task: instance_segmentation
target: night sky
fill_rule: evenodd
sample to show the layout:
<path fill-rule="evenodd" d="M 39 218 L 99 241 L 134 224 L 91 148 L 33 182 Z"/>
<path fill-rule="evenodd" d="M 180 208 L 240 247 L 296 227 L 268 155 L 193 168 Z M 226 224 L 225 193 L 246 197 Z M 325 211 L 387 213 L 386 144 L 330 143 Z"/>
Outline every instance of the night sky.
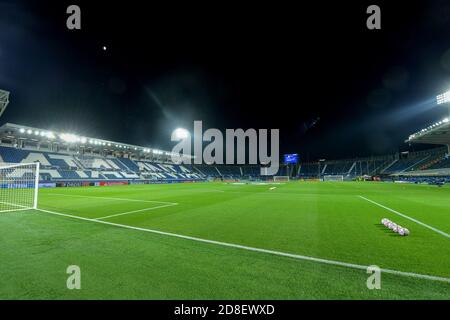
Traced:
<path fill-rule="evenodd" d="M 170 133 L 177 127 L 191 129 L 194 120 L 203 120 L 204 128 L 280 128 L 281 153 L 296 152 L 306 161 L 323 157 L 330 159 L 377 155 L 410 149 L 404 142 L 408 135 L 444 117 L 447 110 L 434 104 L 435 95 L 450 89 L 450 2 L 446 1 L 374 1 L 294 2 L 253 2 L 243 6 L 242 1 L 122 1 L 118 2 L 86 1 L 0 1 L 0 88 L 11 91 L 11 103 L 0 120 L 47 129 L 67 131 L 94 137 L 164 149 L 171 149 Z M 382 14 L 382 30 L 366 29 L 366 9 L 369 4 L 379 4 Z M 81 8 L 82 30 L 67 30 L 66 25 L 66 7 L 77 3 Z"/>

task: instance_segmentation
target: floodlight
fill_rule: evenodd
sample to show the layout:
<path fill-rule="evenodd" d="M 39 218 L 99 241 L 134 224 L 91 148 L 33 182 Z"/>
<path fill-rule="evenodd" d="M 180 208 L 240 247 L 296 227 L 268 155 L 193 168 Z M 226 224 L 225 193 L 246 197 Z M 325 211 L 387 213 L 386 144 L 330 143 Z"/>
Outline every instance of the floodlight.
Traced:
<path fill-rule="evenodd" d="M 32 130 L 30 129 L 28 129 L 27 132 L 27 134 L 32 134 Z"/>
<path fill-rule="evenodd" d="M 176 128 L 178 129 L 174 130 L 173 135 L 175 138 L 180 140 L 188 138 L 190 136 L 189 132 L 185 129 L 181 128 Z"/>
<path fill-rule="evenodd" d="M 55 137 L 55 136 L 53 132 L 47 132 L 46 135 L 49 139 L 54 139 Z"/>
<path fill-rule="evenodd" d="M 71 143 L 76 142 L 80 139 L 75 135 L 73 134 L 69 134 L 63 133 L 64 134 L 60 134 L 60 138 L 65 141 Z"/>
<path fill-rule="evenodd" d="M 35 135 L 39 135 L 39 131 L 35 131 L 34 133 Z"/>
<path fill-rule="evenodd" d="M 22 127 L 19 131 L 21 132 L 19 133 L 24 133 L 25 131 L 24 127 L 23 129 Z"/>
<path fill-rule="evenodd" d="M 438 105 L 450 102 L 450 91 L 448 91 L 446 92 L 441 94 L 436 97 L 437 103 Z"/>
<path fill-rule="evenodd" d="M 83 136 L 80 140 L 80 141 L 82 144 L 86 143 L 87 139 L 84 137 Z"/>

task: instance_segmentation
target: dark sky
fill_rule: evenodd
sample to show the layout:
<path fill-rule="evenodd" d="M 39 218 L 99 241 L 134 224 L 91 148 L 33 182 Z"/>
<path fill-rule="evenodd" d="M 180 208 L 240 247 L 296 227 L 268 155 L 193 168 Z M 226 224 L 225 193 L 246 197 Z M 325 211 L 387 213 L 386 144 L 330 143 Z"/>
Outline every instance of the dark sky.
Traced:
<path fill-rule="evenodd" d="M 281 152 L 298 152 L 304 159 L 341 158 L 381 154 L 408 148 L 403 142 L 408 135 L 445 116 L 446 110 L 433 104 L 435 95 L 450 88 L 450 1 L 342 1 L 305 3 L 301 2 L 248 2 L 244 6 L 242 1 L 122 1 L 118 2 L 86 1 L 0 1 L 0 88 L 11 91 L 11 102 L 1 121 L 58 130 L 72 131 L 84 135 L 147 146 L 171 149 L 170 132 L 180 126 L 190 129 L 194 120 L 203 120 L 205 128 L 280 128 Z M 80 4 L 82 15 L 82 30 L 72 32 L 66 28 L 66 7 L 71 4 Z M 382 30 L 371 31 L 366 28 L 366 9 L 369 4 L 379 4 L 382 12 Z"/>

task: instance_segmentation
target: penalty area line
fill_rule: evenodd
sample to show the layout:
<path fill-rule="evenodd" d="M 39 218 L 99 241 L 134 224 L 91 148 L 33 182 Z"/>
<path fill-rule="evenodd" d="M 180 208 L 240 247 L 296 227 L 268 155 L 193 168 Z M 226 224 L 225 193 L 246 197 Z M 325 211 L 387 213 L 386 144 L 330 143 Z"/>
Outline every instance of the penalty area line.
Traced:
<path fill-rule="evenodd" d="M 178 203 L 174 203 L 172 204 L 167 204 L 154 207 L 147 208 L 135 210 L 130 211 L 126 212 L 119 213 L 106 216 L 93 219 L 94 220 L 100 220 L 114 217 L 119 216 L 135 213 L 153 210 L 156 209 L 164 208 L 165 207 L 169 207 L 173 206 L 178 205 Z"/>
<path fill-rule="evenodd" d="M 101 196 L 94 196 L 76 195 L 72 195 L 60 193 L 50 193 L 45 195 L 55 196 L 76 197 L 83 198 L 100 199 L 113 200 L 120 201 L 135 202 L 154 203 L 169 204 L 174 205 L 179 203 L 163 201 L 149 200 L 136 199 L 128 198 L 107 197 Z"/>
<path fill-rule="evenodd" d="M 72 218 L 92 222 L 128 229 L 156 234 L 189 240 L 199 242 L 240 249 L 279 256 L 308 261 L 331 265 L 363 270 L 367 270 L 368 266 L 325 259 L 306 256 L 259 248 L 246 246 L 242 245 L 211 240 L 189 236 L 150 229 L 132 226 L 105 221 L 81 217 L 38 208 L 35 210 L 50 214 Z M 430 275 L 413 273 L 381 268 L 380 271 L 385 273 L 407 277 L 450 283 L 450 278 Z"/>
<path fill-rule="evenodd" d="M 371 203 L 382 208 L 402 217 L 414 222 L 422 226 L 442 235 L 450 239 L 450 235 L 442 231 L 424 223 L 418 220 L 408 216 L 395 210 L 385 206 L 379 203 L 367 198 L 362 196 L 358 196 L 358 197 Z"/>

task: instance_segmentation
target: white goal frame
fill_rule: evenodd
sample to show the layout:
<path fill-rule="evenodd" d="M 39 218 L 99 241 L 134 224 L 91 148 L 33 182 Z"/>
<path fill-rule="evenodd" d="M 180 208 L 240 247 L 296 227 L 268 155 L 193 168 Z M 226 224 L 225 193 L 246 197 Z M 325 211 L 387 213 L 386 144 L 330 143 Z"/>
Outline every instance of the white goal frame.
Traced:
<path fill-rule="evenodd" d="M 279 182 L 280 180 L 284 182 L 285 181 L 289 181 L 289 179 L 290 181 L 289 176 L 273 176 L 273 181 L 275 182 Z"/>
<path fill-rule="evenodd" d="M 342 175 L 324 175 L 322 179 L 322 181 L 337 181 L 341 182 L 344 181 L 344 176 Z"/>
<path fill-rule="evenodd" d="M 10 164 L 4 163 L 0 164 L 0 213 L 2 212 L 26 210 L 37 209 L 38 203 L 39 176 L 40 166 L 39 161 L 34 163 L 28 163 Z"/>

